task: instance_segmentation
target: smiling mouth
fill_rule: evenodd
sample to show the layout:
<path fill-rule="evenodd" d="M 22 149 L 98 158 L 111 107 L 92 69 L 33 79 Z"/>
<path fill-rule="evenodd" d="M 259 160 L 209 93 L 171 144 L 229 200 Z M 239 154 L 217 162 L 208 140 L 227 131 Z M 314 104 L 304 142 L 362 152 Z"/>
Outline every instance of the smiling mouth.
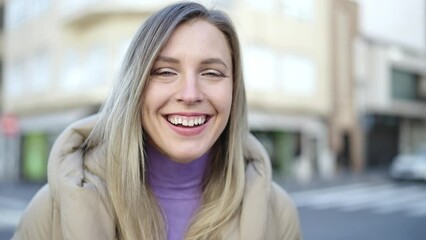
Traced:
<path fill-rule="evenodd" d="M 191 116 L 171 115 L 167 115 L 166 118 L 168 122 L 175 126 L 192 127 L 200 126 L 205 124 L 208 120 L 209 116 L 207 115 Z"/>

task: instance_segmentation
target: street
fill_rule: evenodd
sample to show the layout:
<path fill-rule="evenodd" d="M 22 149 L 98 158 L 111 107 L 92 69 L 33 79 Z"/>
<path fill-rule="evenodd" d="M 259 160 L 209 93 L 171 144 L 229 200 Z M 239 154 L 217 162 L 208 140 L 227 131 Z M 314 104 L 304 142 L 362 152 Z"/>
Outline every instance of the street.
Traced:
<path fill-rule="evenodd" d="M 300 210 L 302 229 L 305 240 L 379 240 L 383 239 L 390 240 L 424 240 L 426 235 L 426 230 L 424 226 L 426 222 L 426 218 L 407 217 L 406 215 L 399 213 L 377 214 L 367 211 L 343 212 L 335 209 L 323 210 L 318 210 L 302 208 Z"/>
<path fill-rule="evenodd" d="M 417 240 L 426 239 L 426 195 L 426 184 L 422 182 L 395 182 L 380 174 L 372 179 L 360 179 L 356 181 L 339 184 L 339 182 L 332 182 L 336 185 L 300 191 L 295 190 L 290 193 L 299 210 L 303 235 L 305 240 L 376 240 L 380 239 L 393 240 Z"/>
<path fill-rule="evenodd" d="M 299 185 L 284 181 L 277 181 L 286 188 L 298 207 L 304 240 L 376 240 L 380 239 L 393 240 L 418 240 L 426 238 L 426 200 L 426 184 L 422 182 L 397 182 L 390 180 L 385 174 L 381 173 L 370 176 L 362 176 L 355 178 L 349 175 L 322 182 L 315 181 L 305 185 Z M 11 185 L 1 184 L 0 189 L 0 239 L 10 239 L 24 209 L 29 200 L 41 186 L 41 184 L 25 184 Z"/>

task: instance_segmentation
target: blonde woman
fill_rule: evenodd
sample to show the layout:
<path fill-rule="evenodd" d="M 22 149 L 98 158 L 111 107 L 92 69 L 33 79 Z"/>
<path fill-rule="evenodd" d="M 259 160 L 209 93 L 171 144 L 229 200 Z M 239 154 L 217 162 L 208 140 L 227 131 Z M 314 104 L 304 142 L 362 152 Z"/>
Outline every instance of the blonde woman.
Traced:
<path fill-rule="evenodd" d="M 123 64 L 120 79 L 98 115 L 78 122 L 68 128 L 57 140 L 50 155 L 48 170 L 48 184 L 39 191 L 29 205 L 16 231 L 14 239 L 167 239 L 171 240 L 184 239 L 284 239 L 293 240 L 301 238 L 296 209 L 285 192 L 271 180 L 270 160 L 262 147 L 249 133 L 247 126 L 246 103 L 238 38 L 230 19 L 222 12 L 206 8 L 196 3 L 179 3 L 161 9 L 144 23 L 132 41 Z"/>

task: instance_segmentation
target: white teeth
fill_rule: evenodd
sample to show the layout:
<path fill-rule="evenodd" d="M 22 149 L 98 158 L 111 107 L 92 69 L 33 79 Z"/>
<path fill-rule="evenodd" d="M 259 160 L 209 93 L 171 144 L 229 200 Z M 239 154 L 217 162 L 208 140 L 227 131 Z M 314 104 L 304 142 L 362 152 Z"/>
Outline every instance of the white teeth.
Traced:
<path fill-rule="evenodd" d="M 205 116 L 195 117 L 197 118 L 189 117 L 172 116 L 168 116 L 168 121 L 174 125 L 181 125 L 189 127 L 191 127 L 204 124 L 206 120 L 206 118 Z"/>

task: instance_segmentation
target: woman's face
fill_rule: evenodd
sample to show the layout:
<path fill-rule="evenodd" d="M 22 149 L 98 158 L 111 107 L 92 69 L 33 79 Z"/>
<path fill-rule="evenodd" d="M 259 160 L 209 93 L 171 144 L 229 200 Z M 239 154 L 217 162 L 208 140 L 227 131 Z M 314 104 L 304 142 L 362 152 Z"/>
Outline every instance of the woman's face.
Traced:
<path fill-rule="evenodd" d="M 176 162 L 185 163 L 193 161 L 208 151 L 216 141 L 226 126 L 229 118 L 232 100 L 233 72 L 230 50 L 225 37 L 215 26 L 204 20 L 196 19 L 178 27 L 159 54 L 153 66 L 146 90 L 143 105 L 142 121 L 143 127 L 148 134 L 150 143 L 157 147 L 161 152 Z"/>

